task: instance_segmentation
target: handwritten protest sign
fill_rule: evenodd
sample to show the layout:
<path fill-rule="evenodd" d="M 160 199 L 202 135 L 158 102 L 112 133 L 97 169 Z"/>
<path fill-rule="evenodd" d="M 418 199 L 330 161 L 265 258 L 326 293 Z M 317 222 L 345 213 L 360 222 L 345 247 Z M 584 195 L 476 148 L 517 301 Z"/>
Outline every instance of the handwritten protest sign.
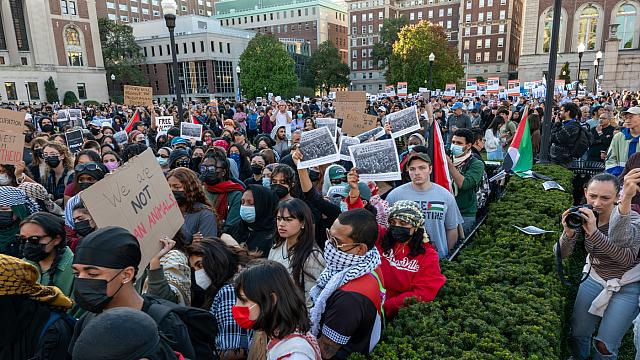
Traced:
<path fill-rule="evenodd" d="M 360 102 L 334 102 L 333 104 L 335 108 L 335 117 L 343 119 L 347 113 L 352 113 L 356 112 L 359 113 L 363 113 L 366 105 L 365 101 Z"/>
<path fill-rule="evenodd" d="M 80 151 L 83 144 L 83 138 L 82 129 L 71 131 L 65 133 L 65 137 L 68 149 L 73 155 Z"/>
<path fill-rule="evenodd" d="M 156 118 L 155 116 L 157 128 L 158 132 L 162 131 L 166 132 L 167 131 L 172 127 L 174 126 L 174 121 L 173 116 L 157 116 Z"/>
<path fill-rule="evenodd" d="M 367 99 L 365 91 L 337 91 L 336 94 L 336 101 L 341 102 L 352 102 L 365 103 Z"/>
<path fill-rule="evenodd" d="M 23 133 L 24 127 L 24 121 L 25 117 L 24 113 L 11 111 L 4 109 L 0 109 L 0 164 L 17 164 L 22 161 L 24 148 L 24 137 Z"/>
<path fill-rule="evenodd" d="M 377 127 L 377 117 L 375 116 L 359 112 L 354 112 L 345 114 L 342 125 L 342 129 L 345 134 L 356 135 L 375 128 Z"/>
<path fill-rule="evenodd" d="M 172 238 L 181 227 L 184 221 L 183 216 L 151 149 L 146 151 L 130 160 L 121 166 L 111 175 L 106 177 L 80 193 L 81 199 L 91 214 L 98 227 L 117 226 L 127 229 L 136 237 L 140 244 L 142 254 L 142 258 L 139 269 L 144 269 L 161 247 L 159 240 L 166 236 Z"/>
<path fill-rule="evenodd" d="M 124 85 L 124 104 L 132 106 L 153 106 L 152 96 L 153 94 L 151 87 L 144 87 L 128 85 Z"/>

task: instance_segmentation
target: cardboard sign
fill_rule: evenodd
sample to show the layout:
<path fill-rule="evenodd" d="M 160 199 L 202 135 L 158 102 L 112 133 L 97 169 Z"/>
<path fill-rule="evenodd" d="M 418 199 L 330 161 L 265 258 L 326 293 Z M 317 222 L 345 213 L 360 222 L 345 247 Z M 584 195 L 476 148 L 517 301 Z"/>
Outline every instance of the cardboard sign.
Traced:
<path fill-rule="evenodd" d="M 75 154 L 81 150 L 83 143 L 83 136 L 82 131 L 83 130 L 80 129 L 67 132 L 66 131 L 65 135 L 67 146 L 69 150 L 72 154 Z"/>
<path fill-rule="evenodd" d="M 158 131 L 162 131 L 166 132 L 167 131 L 172 127 L 174 126 L 174 120 L 173 116 L 159 116 L 155 117 Z"/>
<path fill-rule="evenodd" d="M 367 99 L 365 91 L 337 91 L 336 94 L 336 101 L 339 102 L 352 102 L 365 103 Z"/>
<path fill-rule="evenodd" d="M 128 85 L 124 85 L 124 104 L 131 106 L 153 106 L 152 96 L 153 92 L 151 87 L 144 87 Z"/>
<path fill-rule="evenodd" d="M 81 199 L 91 214 L 98 228 L 109 226 L 118 226 L 129 230 L 139 241 L 142 254 L 141 262 L 138 268 L 142 271 L 161 247 L 159 240 L 164 237 L 173 238 L 184 222 L 183 216 L 151 148 L 131 159 L 116 170 L 111 174 L 80 193 Z"/>
<path fill-rule="evenodd" d="M 343 118 L 342 128 L 342 132 L 353 136 L 367 131 L 373 129 L 377 127 L 377 117 L 372 115 L 367 114 L 360 112 L 351 112 L 346 114 Z"/>
<path fill-rule="evenodd" d="M 335 117 L 338 118 L 344 119 L 345 115 L 349 113 L 355 113 L 353 112 L 362 113 L 365 111 L 366 101 L 360 102 L 335 102 L 333 103 L 335 110 Z"/>
<path fill-rule="evenodd" d="M 23 134 L 25 119 L 24 113 L 4 109 L 0 109 L 0 164 L 10 164 L 15 165 L 22 161 L 24 148 L 24 136 Z"/>
<path fill-rule="evenodd" d="M 201 140 L 202 138 L 203 129 L 203 125 L 199 124 L 187 123 L 183 122 L 182 124 L 181 122 L 181 137 L 186 139 L 190 139 Z"/>

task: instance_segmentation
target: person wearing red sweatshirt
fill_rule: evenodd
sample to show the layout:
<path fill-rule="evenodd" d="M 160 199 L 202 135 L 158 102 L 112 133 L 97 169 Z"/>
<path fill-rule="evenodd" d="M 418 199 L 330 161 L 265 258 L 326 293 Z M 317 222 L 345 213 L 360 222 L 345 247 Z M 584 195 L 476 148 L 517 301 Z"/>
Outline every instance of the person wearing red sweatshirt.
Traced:
<path fill-rule="evenodd" d="M 428 236 L 424 230 L 424 213 L 416 202 L 405 200 L 395 202 L 389 211 L 389 228 L 379 239 L 376 245 L 381 255 L 381 269 L 385 280 L 386 296 L 383 308 L 387 319 L 393 319 L 404 304 L 405 299 L 414 297 L 419 301 L 432 301 L 446 281 L 445 276 L 441 273 L 437 252 L 429 242 Z"/>

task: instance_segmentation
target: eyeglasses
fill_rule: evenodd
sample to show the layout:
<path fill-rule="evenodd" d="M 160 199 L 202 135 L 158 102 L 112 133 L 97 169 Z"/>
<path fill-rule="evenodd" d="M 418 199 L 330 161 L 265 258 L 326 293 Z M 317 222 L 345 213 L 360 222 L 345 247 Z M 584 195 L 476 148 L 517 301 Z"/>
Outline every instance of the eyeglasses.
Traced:
<path fill-rule="evenodd" d="M 46 235 L 40 236 L 35 236 L 25 237 L 21 235 L 17 234 L 16 236 L 16 240 L 22 243 L 39 244 L 41 240 L 51 236 Z M 53 237 L 48 243 L 42 245 L 48 245 L 52 240 L 53 242 Z"/>
<path fill-rule="evenodd" d="M 208 172 L 214 172 L 218 170 L 224 170 L 227 168 L 220 166 L 212 166 L 214 165 L 209 166 L 201 165 L 200 167 L 200 171 L 201 173 Z"/>
<path fill-rule="evenodd" d="M 331 243 L 333 246 L 342 251 L 348 251 L 354 249 L 355 247 L 365 243 L 356 243 L 344 244 L 340 244 L 339 241 L 335 236 L 331 235 L 330 230 L 326 228 L 326 232 L 327 238 Z M 347 250 L 343 250 L 343 248 L 348 246 L 352 247 Z"/>
<path fill-rule="evenodd" d="M 80 172 L 85 170 L 92 171 L 101 171 L 102 173 L 102 170 L 97 163 L 91 162 L 90 163 L 80 164 L 77 165 L 74 170 L 76 171 L 74 172 Z"/>
<path fill-rule="evenodd" d="M 60 154 L 58 153 L 43 153 L 43 156 L 46 157 L 60 157 Z"/>

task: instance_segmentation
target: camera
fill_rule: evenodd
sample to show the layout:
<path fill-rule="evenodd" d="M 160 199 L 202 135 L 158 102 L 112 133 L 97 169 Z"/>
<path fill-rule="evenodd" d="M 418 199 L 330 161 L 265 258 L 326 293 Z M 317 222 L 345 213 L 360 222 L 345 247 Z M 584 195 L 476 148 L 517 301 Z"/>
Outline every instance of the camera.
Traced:
<path fill-rule="evenodd" d="M 589 209 L 593 211 L 595 217 L 598 218 L 598 213 L 594 210 L 592 205 L 587 204 L 581 205 L 573 206 L 569 209 L 569 213 L 566 217 L 565 221 L 568 228 L 575 230 L 581 228 L 584 223 L 584 220 L 580 211 L 581 208 Z"/>

